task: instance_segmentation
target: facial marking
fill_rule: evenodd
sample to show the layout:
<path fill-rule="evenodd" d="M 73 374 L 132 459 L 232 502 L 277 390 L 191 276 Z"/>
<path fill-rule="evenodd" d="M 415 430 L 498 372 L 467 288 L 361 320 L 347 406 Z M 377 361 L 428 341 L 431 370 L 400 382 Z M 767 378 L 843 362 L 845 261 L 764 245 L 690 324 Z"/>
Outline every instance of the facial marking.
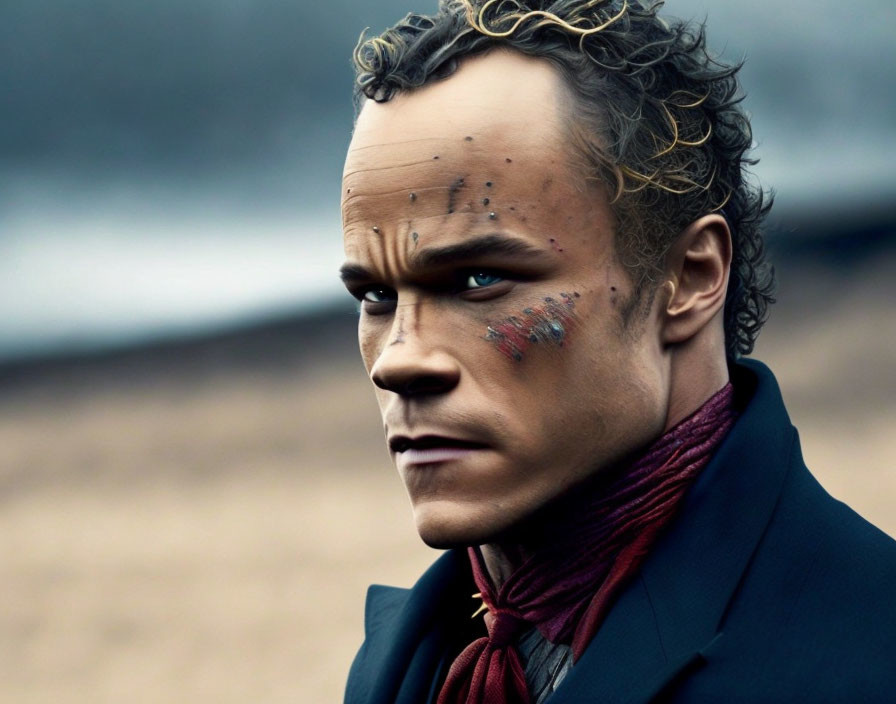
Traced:
<path fill-rule="evenodd" d="M 453 213 L 457 204 L 457 200 L 458 196 L 465 185 L 465 181 L 464 177 L 459 177 L 453 181 L 449 189 L 448 210 L 448 214 Z"/>
<path fill-rule="evenodd" d="M 389 344 L 392 346 L 400 344 L 404 344 L 405 338 L 406 333 L 404 329 L 404 319 L 400 318 L 398 322 L 399 329 L 398 330 L 395 339 Z"/>
<path fill-rule="evenodd" d="M 566 339 L 574 317 L 575 299 L 580 297 L 577 292 L 560 294 L 560 301 L 546 296 L 539 305 L 524 309 L 521 316 L 511 316 L 496 324 L 488 327 L 485 339 L 494 344 L 501 353 L 517 362 L 522 361 L 525 353 L 532 344 L 545 344 L 562 347 Z"/>

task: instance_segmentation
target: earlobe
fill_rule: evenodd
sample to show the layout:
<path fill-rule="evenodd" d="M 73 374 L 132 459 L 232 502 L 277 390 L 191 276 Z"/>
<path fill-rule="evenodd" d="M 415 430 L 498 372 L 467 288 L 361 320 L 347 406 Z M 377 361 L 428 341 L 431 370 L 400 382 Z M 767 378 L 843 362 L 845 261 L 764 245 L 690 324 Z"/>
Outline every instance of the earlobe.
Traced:
<path fill-rule="evenodd" d="M 732 252 L 731 235 L 726 221 L 721 215 L 711 214 L 696 220 L 682 231 L 666 258 L 666 269 L 668 280 L 664 287 L 669 294 L 666 299 L 663 330 L 665 344 L 678 344 L 686 341 L 710 326 L 723 309 L 727 290 Z"/>

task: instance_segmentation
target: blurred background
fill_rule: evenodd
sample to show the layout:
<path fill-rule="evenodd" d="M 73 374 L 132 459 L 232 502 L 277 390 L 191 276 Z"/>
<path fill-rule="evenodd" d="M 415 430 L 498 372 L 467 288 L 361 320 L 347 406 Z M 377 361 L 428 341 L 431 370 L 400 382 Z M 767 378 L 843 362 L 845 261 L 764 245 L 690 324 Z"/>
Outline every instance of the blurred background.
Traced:
<path fill-rule="evenodd" d="M 409 11 L 433 11 L 436 0 L 328 0 L 327 4 L 281 0 L 6 0 L 0 4 L 0 555 L 0 702 L 340 701 L 345 674 L 361 639 L 364 592 L 370 582 L 409 585 L 436 555 L 417 540 L 405 498 L 383 447 L 378 414 L 355 350 L 355 310 L 334 276 L 341 259 L 339 200 L 341 167 L 352 124 L 350 52 L 362 29 L 381 30 Z M 893 423 L 896 419 L 896 226 L 894 164 L 896 157 L 896 6 L 892 2 L 668 0 L 665 13 L 709 20 L 710 42 L 729 60 L 748 58 L 742 77 L 755 131 L 758 181 L 778 192 L 768 240 L 779 275 L 779 300 L 755 353 L 777 372 L 809 464 L 829 491 L 896 536 Z"/>

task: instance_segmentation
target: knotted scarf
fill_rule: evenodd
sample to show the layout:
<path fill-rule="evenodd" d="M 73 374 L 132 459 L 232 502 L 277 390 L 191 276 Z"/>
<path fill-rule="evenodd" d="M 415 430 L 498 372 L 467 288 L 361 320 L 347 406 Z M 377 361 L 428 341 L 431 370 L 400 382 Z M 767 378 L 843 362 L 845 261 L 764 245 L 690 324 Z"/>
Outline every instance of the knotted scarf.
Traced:
<path fill-rule="evenodd" d="M 473 575 L 486 609 L 485 622 L 488 635 L 469 644 L 452 663 L 437 704 L 527 704 L 530 700 L 524 668 L 515 644 L 518 637 L 534 625 L 549 642 L 571 644 L 574 662 L 580 657 L 599 628 L 621 586 L 634 575 L 660 531 L 669 522 L 690 483 L 706 464 L 734 422 L 733 391 L 730 382 L 695 412 L 660 437 L 642 455 L 604 483 L 595 485 L 584 498 L 577 497 L 552 516 L 561 518 L 544 529 L 549 534 L 496 591 L 490 579 L 478 546 L 469 550 Z"/>

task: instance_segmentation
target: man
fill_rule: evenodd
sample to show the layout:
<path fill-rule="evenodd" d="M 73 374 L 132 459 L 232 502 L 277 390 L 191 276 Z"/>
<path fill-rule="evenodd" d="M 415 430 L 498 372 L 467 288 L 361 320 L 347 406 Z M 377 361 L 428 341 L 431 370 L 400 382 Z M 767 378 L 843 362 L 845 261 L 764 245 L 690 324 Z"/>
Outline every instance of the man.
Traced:
<path fill-rule="evenodd" d="M 751 131 L 739 105 L 735 71 L 708 56 L 701 33 L 631 1 L 482 2 L 443 0 L 435 17 L 410 16 L 380 36 L 361 43 L 356 52 L 360 109 L 344 172 L 345 284 L 360 302 L 359 345 L 380 405 L 390 451 L 408 491 L 419 533 L 430 546 L 449 549 L 410 591 L 374 586 L 368 594 L 365 642 L 352 666 L 346 702 L 896 701 L 896 543 L 823 492 L 806 469 L 773 376 L 761 363 L 744 361 L 764 320 L 772 285 L 758 230 L 769 205 L 744 176 Z"/>

